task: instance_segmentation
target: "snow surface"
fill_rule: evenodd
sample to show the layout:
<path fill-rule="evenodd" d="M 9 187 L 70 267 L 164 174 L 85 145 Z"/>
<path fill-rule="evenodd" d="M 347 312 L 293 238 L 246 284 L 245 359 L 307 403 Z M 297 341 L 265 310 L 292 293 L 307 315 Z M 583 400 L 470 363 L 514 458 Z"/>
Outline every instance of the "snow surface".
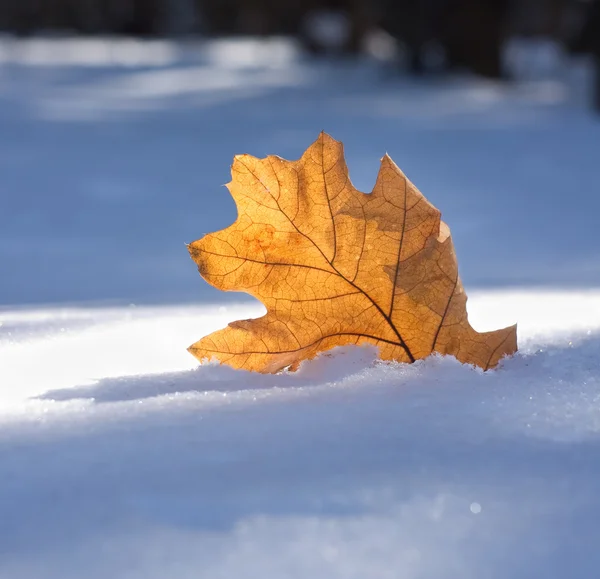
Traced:
<path fill-rule="evenodd" d="M 318 63 L 300 60 L 289 41 L 219 41 L 198 45 L 161 42 L 4 39 L 0 43 L 0 579 L 141 578 L 343 578 L 444 579 L 591 578 L 600 569 L 600 267 L 598 238 L 600 123 L 587 109 L 585 88 L 589 78 L 586 62 L 571 62 L 558 52 L 515 42 L 507 54 L 520 81 L 505 86 L 466 77 L 415 83 L 371 63 Z M 303 365 L 298 373 L 263 376 L 198 363 L 184 350 L 192 341 L 232 320 L 260 315 L 263 307 L 237 294 L 221 294 L 201 282 L 183 244 L 230 223 L 236 213 L 223 184 L 232 155 L 242 152 L 297 158 L 322 128 L 344 141 L 353 181 L 365 191 L 373 185 L 378 159 L 386 149 L 443 213 L 453 232 L 474 326 L 481 331 L 518 322 L 520 353 L 487 374 L 438 356 L 410 365 L 378 363 L 372 349 L 342 349 Z"/>

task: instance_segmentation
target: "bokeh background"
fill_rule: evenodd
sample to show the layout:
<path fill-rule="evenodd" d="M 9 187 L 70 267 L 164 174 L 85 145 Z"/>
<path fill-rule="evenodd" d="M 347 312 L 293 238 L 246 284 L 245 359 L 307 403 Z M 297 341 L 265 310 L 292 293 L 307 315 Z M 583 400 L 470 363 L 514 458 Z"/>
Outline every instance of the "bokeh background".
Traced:
<path fill-rule="evenodd" d="M 466 287 L 592 287 L 600 283 L 598 216 L 600 209 L 600 26 L 598 1 L 558 0 L 337 0 L 0 0 L 0 306 L 57 303 L 173 303 L 241 299 L 240 294 L 221 294 L 200 280 L 184 244 L 233 222 L 236 212 L 226 188 L 231 160 L 238 153 L 298 158 L 323 129 L 344 142 L 352 179 L 361 190 L 371 191 L 381 155 L 387 152 L 444 215 L 452 230 Z"/>

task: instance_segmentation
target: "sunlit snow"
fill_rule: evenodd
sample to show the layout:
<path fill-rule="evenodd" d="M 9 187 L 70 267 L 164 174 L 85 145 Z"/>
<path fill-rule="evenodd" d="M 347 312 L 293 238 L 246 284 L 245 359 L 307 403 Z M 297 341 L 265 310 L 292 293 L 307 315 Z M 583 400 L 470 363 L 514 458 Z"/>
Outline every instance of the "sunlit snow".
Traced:
<path fill-rule="evenodd" d="M 461 76 L 439 84 L 397 78 L 369 63 L 302 61 L 293 45 L 285 40 L 196 43 L 3 39 L 0 43 L 0 480 L 0 579 L 237 579 L 241 578 L 382 579 L 589 579 L 600 570 L 600 284 L 597 177 L 600 127 L 585 105 L 586 63 L 567 66 L 515 44 L 509 52 L 520 78 L 508 87 Z M 263 307 L 238 294 L 220 294 L 202 282 L 183 244 L 232 222 L 236 211 L 223 185 L 234 153 L 297 157 L 323 128 L 345 141 L 352 180 L 365 191 L 372 187 L 379 157 L 387 150 L 434 203 L 452 228 L 473 325 L 481 331 L 518 323 L 520 352 L 489 373 L 437 356 L 410 365 L 378 363 L 374 348 L 340 348 L 303 365 L 298 372 L 262 376 L 207 363 L 200 367 L 185 347 L 229 321 L 262 315 Z"/>

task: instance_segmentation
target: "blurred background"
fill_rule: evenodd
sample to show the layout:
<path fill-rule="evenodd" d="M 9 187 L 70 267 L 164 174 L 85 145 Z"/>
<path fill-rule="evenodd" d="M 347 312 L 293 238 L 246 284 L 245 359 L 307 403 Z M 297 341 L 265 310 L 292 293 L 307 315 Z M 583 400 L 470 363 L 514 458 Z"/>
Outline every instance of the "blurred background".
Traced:
<path fill-rule="evenodd" d="M 545 37 L 579 52 L 599 52 L 600 31 L 595 0 L 131 0 L 1 0 L 0 5 L 0 29 L 22 36 L 52 32 L 88 35 L 109 34 L 154 37 L 245 35 L 283 35 L 296 37 L 305 49 L 318 54 L 333 50 L 358 55 L 367 45 L 374 32 L 384 31 L 403 45 L 409 70 L 414 73 L 421 73 L 437 65 L 446 69 L 465 67 L 485 76 L 501 79 L 505 74 L 502 59 L 502 51 L 506 41 L 513 37 Z"/>
<path fill-rule="evenodd" d="M 55 303 L 160 303 L 237 300 L 244 296 L 220 294 L 200 280 L 184 244 L 233 222 L 236 210 L 225 188 L 233 155 L 240 153 L 298 158 L 323 129 L 344 142 L 351 176 L 358 189 L 371 191 L 381 155 L 387 152 L 443 214 L 452 230 L 466 288 L 515 286 L 590 287 L 600 283 L 599 243 L 596 233 L 600 203 L 600 1 L 590 0 L 51 0 L 0 0 L 0 307 Z"/>

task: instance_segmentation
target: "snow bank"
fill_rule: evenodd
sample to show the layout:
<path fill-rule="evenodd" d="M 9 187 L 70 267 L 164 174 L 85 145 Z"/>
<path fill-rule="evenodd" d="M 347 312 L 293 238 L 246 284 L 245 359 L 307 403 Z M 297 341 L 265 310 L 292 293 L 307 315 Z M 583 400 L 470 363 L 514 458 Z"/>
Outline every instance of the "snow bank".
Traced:
<path fill-rule="evenodd" d="M 521 352 L 488 374 L 439 356 L 410 365 L 378 363 L 372 349 L 343 348 L 304 365 L 299 372 L 265 377 L 210 364 L 198 367 L 185 348 L 191 341 L 235 318 L 261 314 L 260 305 L 4 311 L 1 316 L 3 337 L 0 347 L 0 497 L 0 578 L 134 577 L 420 577 L 588 577 L 597 566 L 600 505 L 597 494 L 600 425 L 598 363 L 600 296 L 597 292 L 477 292 L 469 302 L 472 321 L 480 329 L 519 320 Z"/>

